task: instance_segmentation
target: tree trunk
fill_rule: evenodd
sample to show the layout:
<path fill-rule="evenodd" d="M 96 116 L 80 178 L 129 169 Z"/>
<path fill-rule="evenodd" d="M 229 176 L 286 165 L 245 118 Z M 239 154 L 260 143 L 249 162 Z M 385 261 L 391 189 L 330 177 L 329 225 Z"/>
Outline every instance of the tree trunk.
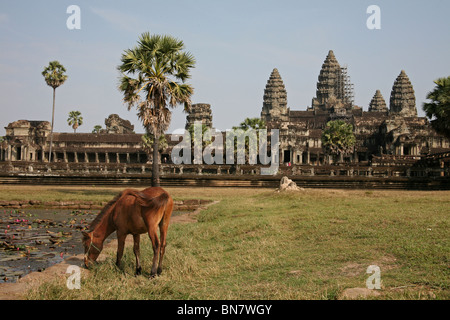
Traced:
<path fill-rule="evenodd" d="M 52 156 L 52 152 L 53 134 L 54 122 L 55 104 L 55 94 L 56 88 L 53 88 L 53 100 L 52 117 L 51 129 L 50 138 L 49 155 L 49 164 L 51 161 Z"/>
<path fill-rule="evenodd" d="M 153 151 L 152 172 L 152 187 L 159 187 L 160 185 L 159 163 L 159 135 L 154 134 Z"/>

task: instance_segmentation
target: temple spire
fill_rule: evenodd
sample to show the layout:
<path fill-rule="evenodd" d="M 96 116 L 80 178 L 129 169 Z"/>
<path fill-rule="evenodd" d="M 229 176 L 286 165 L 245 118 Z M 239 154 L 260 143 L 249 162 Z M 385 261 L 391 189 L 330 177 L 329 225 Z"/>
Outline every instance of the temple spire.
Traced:
<path fill-rule="evenodd" d="M 404 70 L 400 70 L 402 71 L 396 79 L 392 88 L 390 99 L 390 114 L 397 114 L 402 115 L 408 117 L 412 117 L 417 116 L 417 111 L 415 103 L 415 95 L 413 87 L 409 79 Z"/>
<path fill-rule="evenodd" d="M 261 118 L 267 122 L 273 120 L 287 120 L 287 93 L 282 79 L 279 73 L 278 69 L 274 68 L 268 80 L 264 91 L 263 102 L 263 106 L 261 114 Z"/>
<path fill-rule="evenodd" d="M 385 100 L 384 99 L 380 91 L 381 90 L 376 90 L 376 92 L 371 101 L 369 105 L 369 107 L 368 111 L 371 112 L 386 112 L 388 111 Z"/>
<path fill-rule="evenodd" d="M 319 74 L 318 79 L 316 93 L 316 98 L 313 99 L 312 104 L 313 109 L 320 108 L 318 109 L 327 110 L 327 103 L 330 99 L 339 103 L 346 103 L 345 99 L 344 80 L 342 69 L 337 60 L 332 50 L 329 50 L 328 54 L 323 64 Z"/>

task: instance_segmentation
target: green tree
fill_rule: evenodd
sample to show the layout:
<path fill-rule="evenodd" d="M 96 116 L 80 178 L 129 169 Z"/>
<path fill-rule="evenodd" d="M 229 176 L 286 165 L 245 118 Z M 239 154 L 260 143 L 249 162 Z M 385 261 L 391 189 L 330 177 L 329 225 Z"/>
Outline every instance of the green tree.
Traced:
<path fill-rule="evenodd" d="M 101 129 L 102 131 L 102 126 L 100 125 L 95 125 L 92 131 L 92 133 L 96 133 L 96 134 L 100 133 Z"/>
<path fill-rule="evenodd" d="M 429 92 L 426 98 L 432 101 L 431 102 L 423 104 L 423 110 L 425 111 L 426 115 L 431 121 L 431 125 L 437 132 L 442 134 L 449 138 L 450 138 L 450 76 L 446 78 L 440 78 L 434 81 L 436 85 L 433 91 Z"/>
<path fill-rule="evenodd" d="M 154 142 L 154 137 L 152 134 L 146 133 L 142 137 L 141 136 L 143 149 L 149 154 L 153 152 Z M 161 134 L 159 138 L 158 145 L 158 149 L 160 153 L 168 147 L 168 143 L 166 138 L 164 134 Z"/>
<path fill-rule="evenodd" d="M 138 45 L 131 49 L 127 49 L 122 55 L 118 69 L 121 73 L 119 89 L 123 94 L 123 99 L 129 110 L 136 106 L 138 116 L 147 132 L 154 136 L 152 175 L 152 186 L 159 186 L 159 151 L 158 144 L 159 138 L 169 126 L 171 118 L 171 109 L 182 103 L 186 111 L 190 109 L 193 87 L 185 82 L 190 78 L 190 70 L 195 66 L 195 59 L 191 53 L 184 51 L 184 42 L 171 36 L 152 35 L 146 31 L 139 37 Z"/>
<path fill-rule="evenodd" d="M 72 126 L 73 130 L 74 128 L 74 133 L 76 133 L 76 129 L 81 125 L 83 124 L 83 118 L 80 111 L 71 111 L 70 113 L 69 111 L 69 116 L 67 120 L 69 126 Z"/>
<path fill-rule="evenodd" d="M 328 122 L 323 132 L 322 137 L 322 143 L 324 148 L 328 154 L 335 155 L 339 155 L 341 158 L 341 162 L 344 154 L 353 153 L 353 148 L 356 142 L 355 136 L 353 132 L 353 126 L 349 124 L 342 120 L 334 120 Z"/>
<path fill-rule="evenodd" d="M 238 147 L 237 142 L 241 135 L 245 136 L 245 145 L 244 143 L 245 151 L 245 160 L 250 163 L 250 146 L 255 146 L 257 151 L 259 148 L 259 129 L 265 129 L 267 128 L 266 124 L 264 120 L 260 118 L 247 118 L 238 125 L 240 126 L 234 126 L 233 129 L 237 135 L 237 139 L 234 141 L 233 145 L 227 145 L 228 149 L 229 148 L 233 147 L 235 156 L 237 155 L 238 151 Z M 255 130 L 255 135 L 247 135 L 249 130 Z M 255 161 L 257 160 L 253 159 Z"/>
<path fill-rule="evenodd" d="M 241 129 L 245 131 L 249 130 L 247 129 L 252 129 L 256 130 L 261 129 L 266 129 L 266 124 L 264 120 L 260 118 L 246 118 L 243 122 L 242 121 L 238 127 L 233 127 L 233 129 Z"/>
<path fill-rule="evenodd" d="M 63 65 L 62 65 L 57 61 L 51 61 L 47 67 L 43 70 L 42 74 L 48 86 L 53 87 L 53 103 L 52 114 L 51 131 L 50 135 L 49 158 L 49 162 L 51 162 L 52 153 L 53 133 L 54 125 L 55 103 L 55 95 L 56 89 L 60 86 L 67 80 L 68 76 L 64 74 L 66 70 Z"/>
<path fill-rule="evenodd" d="M 195 134 L 195 124 L 190 125 L 188 129 L 191 139 L 191 146 L 194 147 L 195 143 L 200 144 L 201 144 L 202 150 L 208 145 L 211 144 L 211 137 L 207 138 L 206 135 L 207 130 L 211 128 L 202 123 L 201 126 L 201 137 L 197 137 L 201 140 L 199 141 L 194 140 L 197 138 Z"/>

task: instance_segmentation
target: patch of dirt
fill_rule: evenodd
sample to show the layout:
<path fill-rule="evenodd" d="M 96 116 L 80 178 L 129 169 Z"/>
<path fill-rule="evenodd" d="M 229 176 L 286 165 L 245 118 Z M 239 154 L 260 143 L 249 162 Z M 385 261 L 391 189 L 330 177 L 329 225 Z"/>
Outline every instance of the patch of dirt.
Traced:
<path fill-rule="evenodd" d="M 377 290 L 370 289 L 364 288 L 349 288 L 344 290 L 340 297 L 340 300 L 345 299 L 362 299 L 370 297 L 376 297 L 381 295 L 381 293 Z"/>
<path fill-rule="evenodd" d="M 206 204 L 203 205 L 197 208 L 195 211 L 184 214 L 178 215 L 171 217 L 170 224 L 175 223 L 193 223 L 197 222 L 196 216 L 203 210 L 207 208 L 211 205 L 217 204 L 220 201 L 213 201 L 213 202 Z"/>
<path fill-rule="evenodd" d="M 367 268 L 371 265 L 375 265 L 380 267 L 381 275 L 385 271 L 393 269 L 398 267 L 397 260 L 394 256 L 390 255 L 385 255 L 379 259 L 369 264 L 364 264 L 352 262 L 349 263 L 341 269 L 341 274 L 345 276 L 351 277 L 355 277 L 360 276 L 366 273 Z"/>

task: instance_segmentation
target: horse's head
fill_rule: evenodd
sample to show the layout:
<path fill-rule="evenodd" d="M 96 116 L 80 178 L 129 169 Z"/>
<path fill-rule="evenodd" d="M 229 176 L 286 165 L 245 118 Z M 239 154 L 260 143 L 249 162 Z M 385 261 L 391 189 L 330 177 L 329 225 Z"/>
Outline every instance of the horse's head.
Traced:
<path fill-rule="evenodd" d="M 84 263 L 86 268 L 89 268 L 91 264 L 95 263 L 102 249 L 103 243 L 98 239 L 94 237 L 94 235 L 93 231 L 89 232 L 82 231 L 83 238 L 82 241 L 84 248 L 84 252 L 85 254 L 84 259 Z"/>

